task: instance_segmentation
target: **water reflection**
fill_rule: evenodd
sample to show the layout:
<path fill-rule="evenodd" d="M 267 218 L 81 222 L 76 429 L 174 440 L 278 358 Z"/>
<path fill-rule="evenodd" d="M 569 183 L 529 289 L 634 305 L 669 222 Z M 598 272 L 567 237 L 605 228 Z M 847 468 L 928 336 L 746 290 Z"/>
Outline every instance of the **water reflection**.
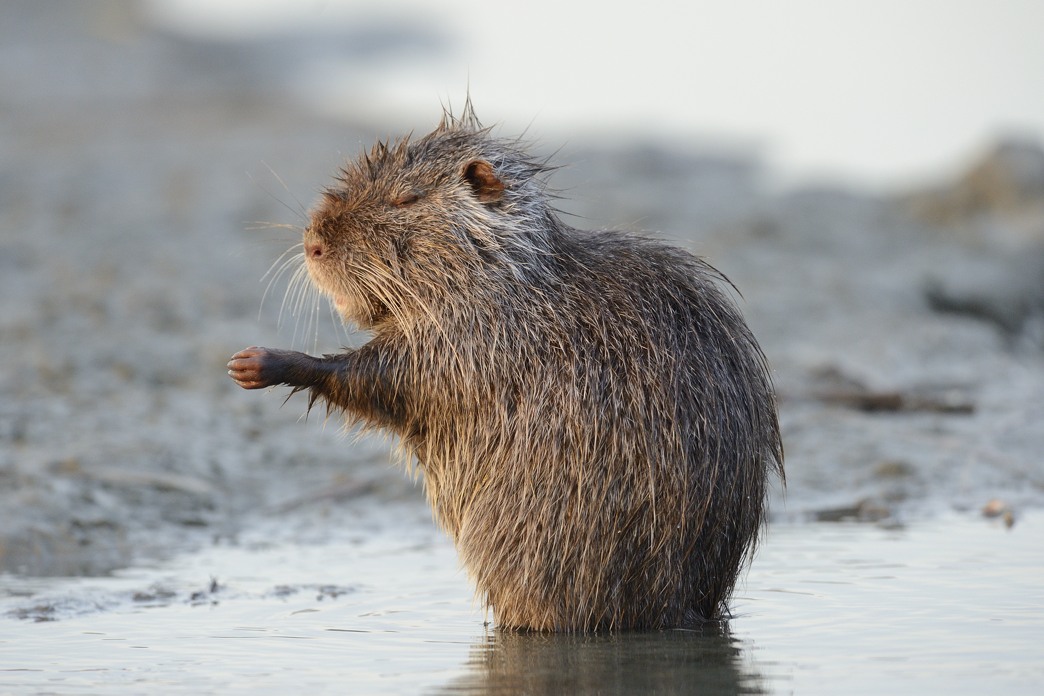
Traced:
<path fill-rule="evenodd" d="M 700 629 L 609 635 L 579 636 L 492 631 L 472 647 L 466 666 L 467 673 L 444 687 L 438 694 L 476 693 L 517 694 L 565 693 L 574 694 L 632 694 L 645 693 L 668 694 L 760 694 L 766 691 L 749 647 L 731 635 L 726 625 L 712 624 Z"/>

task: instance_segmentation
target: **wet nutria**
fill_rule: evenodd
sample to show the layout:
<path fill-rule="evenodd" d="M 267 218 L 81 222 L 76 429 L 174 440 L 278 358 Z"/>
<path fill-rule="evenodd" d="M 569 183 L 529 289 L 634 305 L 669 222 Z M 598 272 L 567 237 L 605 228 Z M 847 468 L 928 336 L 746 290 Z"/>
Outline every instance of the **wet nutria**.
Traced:
<path fill-rule="evenodd" d="M 394 432 L 417 460 L 436 519 L 451 536 L 477 589 L 502 627 L 573 631 L 677 627 L 720 617 L 762 524 L 768 471 L 782 472 L 783 457 L 771 380 L 764 356 L 736 308 L 722 290 L 723 277 L 705 262 L 676 247 L 620 232 L 583 232 L 564 225 L 551 205 L 543 177 L 549 166 L 526 155 L 519 142 L 497 139 L 478 123 L 469 105 L 460 119 L 446 113 L 437 130 L 420 139 L 378 144 L 361 161 L 343 168 L 335 185 L 325 191 L 304 232 L 302 255 L 313 283 L 334 302 L 343 318 L 373 332 L 367 345 L 324 357 L 253 347 L 237 353 L 229 364 L 231 378 L 247 390 L 281 384 L 309 392 L 309 406 L 320 400 L 366 426 Z"/>

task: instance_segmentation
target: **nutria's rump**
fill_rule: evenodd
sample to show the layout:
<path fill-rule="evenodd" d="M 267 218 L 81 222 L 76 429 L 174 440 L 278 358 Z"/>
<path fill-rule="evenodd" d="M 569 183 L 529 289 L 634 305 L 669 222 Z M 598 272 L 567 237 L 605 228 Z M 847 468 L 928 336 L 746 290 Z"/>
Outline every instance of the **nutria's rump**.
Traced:
<path fill-rule="evenodd" d="M 624 233 L 578 231 L 559 220 L 544 189 L 545 164 L 529 157 L 518 142 L 497 139 L 479 125 L 469 107 L 461 119 L 446 116 L 435 131 L 419 140 L 377 145 L 359 162 L 347 166 L 321 199 L 304 234 L 303 256 L 313 282 L 333 301 L 345 320 L 371 330 L 373 337 L 364 347 L 318 358 L 290 351 L 249 348 L 233 356 L 229 373 L 245 389 L 284 383 L 344 412 L 350 420 L 395 433 L 417 460 L 436 519 L 451 536 L 470 575 L 501 627 L 575 631 L 675 627 L 720 617 L 763 523 L 767 474 L 782 473 L 783 458 L 773 389 L 766 360 L 712 266 L 678 248 Z"/>

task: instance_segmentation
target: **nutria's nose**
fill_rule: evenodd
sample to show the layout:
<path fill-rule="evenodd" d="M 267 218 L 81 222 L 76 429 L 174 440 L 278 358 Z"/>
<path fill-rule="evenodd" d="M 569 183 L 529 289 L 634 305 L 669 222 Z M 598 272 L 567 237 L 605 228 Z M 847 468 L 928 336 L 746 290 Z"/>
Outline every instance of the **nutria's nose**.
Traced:
<path fill-rule="evenodd" d="M 322 244 L 318 242 L 306 242 L 304 245 L 304 251 L 307 258 L 314 259 L 318 259 L 322 257 L 324 252 Z"/>

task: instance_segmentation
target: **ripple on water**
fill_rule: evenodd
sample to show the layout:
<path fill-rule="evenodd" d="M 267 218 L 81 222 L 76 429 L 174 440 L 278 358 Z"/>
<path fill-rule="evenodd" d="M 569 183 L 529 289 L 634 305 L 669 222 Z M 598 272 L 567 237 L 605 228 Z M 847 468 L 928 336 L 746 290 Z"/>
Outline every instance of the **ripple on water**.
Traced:
<path fill-rule="evenodd" d="M 708 693 L 978 693 L 989 687 L 1009 694 L 1034 693 L 1044 678 L 1040 645 L 1044 633 L 1044 545 L 1040 544 L 1043 516 L 1025 514 L 1011 530 L 974 516 L 953 514 L 894 529 L 858 524 L 774 524 L 733 604 L 735 616 L 727 627 L 613 636 L 579 637 L 499 633 L 486 627 L 450 545 L 430 528 L 378 532 L 363 542 L 217 546 L 150 568 L 134 568 L 109 578 L 38 581 L 3 577 L 0 628 L 0 681 L 6 693 L 104 691 L 110 694 L 149 691 L 287 692 L 303 690 L 396 693 L 689 693 L 696 683 Z"/>

